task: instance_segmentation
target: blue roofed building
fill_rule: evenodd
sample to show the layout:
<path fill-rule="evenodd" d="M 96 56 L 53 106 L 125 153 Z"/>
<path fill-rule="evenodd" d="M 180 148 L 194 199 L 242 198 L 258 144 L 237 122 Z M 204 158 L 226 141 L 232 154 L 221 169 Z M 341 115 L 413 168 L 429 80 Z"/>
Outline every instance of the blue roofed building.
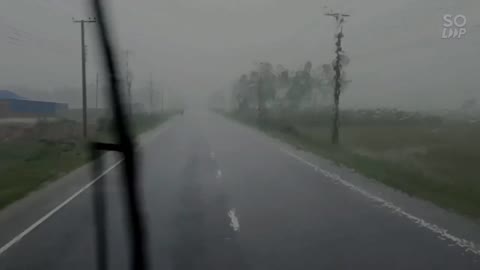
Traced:
<path fill-rule="evenodd" d="M 20 96 L 13 92 L 8 90 L 0 90 L 0 118 L 16 118 L 23 117 L 32 118 L 43 117 L 55 117 L 59 115 L 59 114 L 68 110 L 68 104 L 44 101 L 31 100 L 24 97 Z"/>

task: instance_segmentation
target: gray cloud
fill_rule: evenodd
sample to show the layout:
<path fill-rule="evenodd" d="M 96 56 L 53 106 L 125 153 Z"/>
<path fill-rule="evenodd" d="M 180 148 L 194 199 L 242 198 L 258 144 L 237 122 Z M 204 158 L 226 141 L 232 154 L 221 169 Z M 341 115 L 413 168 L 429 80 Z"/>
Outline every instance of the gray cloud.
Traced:
<path fill-rule="evenodd" d="M 476 75 L 480 69 L 480 37 L 479 19 L 480 4 L 479 0 L 458 0 L 454 2 L 445 0 L 364 0 L 360 1 L 280 0 L 110 0 L 119 47 L 133 51 L 130 62 L 134 72 L 136 87 L 143 88 L 151 71 L 159 82 L 194 96 L 202 96 L 211 91 L 227 86 L 232 79 L 251 68 L 255 61 L 270 61 L 293 69 L 301 67 L 308 59 L 316 65 L 330 62 L 333 56 L 334 19 L 321 15 L 328 9 L 345 11 L 352 14 L 345 27 L 345 49 L 352 59 L 347 71 L 353 82 L 341 101 L 343 105 L 357 107 L 382 105 L 410 108 L 442 108 L 455 107 L 466 98 L 479 95 Z M 0 2 L 0 86 L 18 85 L 38 89 L 80 86 L 80 27 L 71 22 L 72 17 L 89 16 L 84 0 L 8 0 Z M 466 37 L 461 40 L 441 40 L 442 17 L 444 13 L 465 14 L 468 20 Z M 93 82 L 98 65 L 94 39 L 94 26 L 88 26 L 89 61 L 89 81 Z"/>

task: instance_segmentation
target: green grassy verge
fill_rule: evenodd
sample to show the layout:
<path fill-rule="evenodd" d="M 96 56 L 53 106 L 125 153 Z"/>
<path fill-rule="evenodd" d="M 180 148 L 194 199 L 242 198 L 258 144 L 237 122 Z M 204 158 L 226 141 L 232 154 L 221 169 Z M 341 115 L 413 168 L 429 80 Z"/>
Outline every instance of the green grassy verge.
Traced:
<path fill-rule="evenodd" d="M 364 125 L 349 125 L 341 128 L 342 146 L 332 146 L 329 141 L 330 130 L 326 127 L 267 121 L 260 125 L 250 117 L 243 117 L 233 114 L 223 113 L 228 117 L 258 128 L 264 132 L 305 150 L 312 152 L 343 165 L 354 169 L 359 173 L 414 196 L 428 200 L 442 207 L 475 219 L 480 218 L 480 179 L 478 175 L 477 165 L 480 158 L 480 128 L 476 126 L 443 126 L 439 128 L 433 128 L 427 125 L 408 125 L 398 126 L 386 124 L 372 126 Z"/>
<path fill-rule="evenodd" d="M 41 123 L 36 125 L 29 133 L 38 133 L 30 136 L 23 136 L 20 138 L 0 143 L 0 209 L 21 198 L 48 182 L 58 179 L 69 172 L 79 167 L 89 161 L 89 153 L 84 141 L 81 138 L 69 136 L 68 132 L 65 132 L 65 136 L 61 136 L 54 139 L 49 135 L 52 133 L 58 134 L 65 130 L 67 126 L 72 127 L 73 123 L 69 121 L 64 123 L 56 124 Z M 133 130 L 135 135 L 139 135 L 157 126 L 168 119 L 173 113 L 158 115 L 139 115 L 134 117 L 132 121 Z M 112 137 L 110 132 L 105 129 L 99 129 L 93 136 L 104 141 L 110 141 Z M 76 131 L 80 130 L 75 128 Z"/>
<path fill-rule="evenodd" d="M 36 189 L 44 183 L 48 181 L 57 179 L 88 161 L 87 154 L 83 146 L 79 144 L 65 145 L 40 142 L 19 141 L 14 143 L 4 144 L 0 145 L 0 152 L 3 159 L 9 159 L 9 165 L 4 168 L 0 171 L 1 176 L 0 187 L 0 208 L 4 207 L 10 203 L 24 196 L 28 193 Z"/>

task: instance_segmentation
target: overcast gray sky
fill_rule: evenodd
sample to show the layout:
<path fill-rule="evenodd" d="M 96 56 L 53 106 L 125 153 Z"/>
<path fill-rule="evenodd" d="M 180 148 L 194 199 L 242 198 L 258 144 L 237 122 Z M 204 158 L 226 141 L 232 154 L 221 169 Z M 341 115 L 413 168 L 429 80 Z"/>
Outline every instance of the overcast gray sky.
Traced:
<path fill-rule="evenodd" d="M 353 82 L 342 98 L 343 106 L 363 107 L 382 106 L 415 109 L 433 108 L 437 109 L 458 107 L 463 100 L 472 97 L 480 97 L 480 82 L 477 78 L 480 71 L 480 1 L 475 0 L 238 0 L 109 0 L 119 47 L 133 51 L 130 61 L 135 77 L 134 86 L 143 87 L 151 71 L 155 80 L 193 96 L 201 96 L 211 91 L 227 87 L 230 81 L 243 72 L 248 72 L 256 61 L 269 61 L 274 65 L 281 64 L 290 69 L 299 68 L 310 59 L 314 66 L 332 62 L 334 50 L 334 20 L 322 14 L 329 10 L 351 13 L 345 27 L 344 48 L 352 60 L 346 70 Z M 80 87 L 80 25 L 72 23 L 72 17 L 81 18 L 90 16 L 84 0 L 5 0 L 0 2 L 0 88 L 15 85 L 35 89 L 59 88 L 64 86 Z M 445 13 L 466 15 L 467 19 L 467 32 L 465 38 L 458 40 L 442 40 L 442 18 Z M 94 39 L 94 24 L 87 27 L 89 82 L 93 82 L 98 65 Z"/>

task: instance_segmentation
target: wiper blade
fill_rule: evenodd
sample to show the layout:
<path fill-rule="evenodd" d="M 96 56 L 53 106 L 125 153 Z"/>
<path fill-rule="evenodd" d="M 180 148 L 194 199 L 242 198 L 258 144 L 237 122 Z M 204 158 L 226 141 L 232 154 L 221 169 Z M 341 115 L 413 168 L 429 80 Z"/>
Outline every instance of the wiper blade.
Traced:
<path fill-rule="evenodd" d="M 119 74 L 115 57 L 114 56 L 114 47 L 108 29 L 108 21 L 103 0 L 91 0 L 91 4 L 97 20 L 99 38 L 101 47 L 101 53 L 104 59 L 104 64 L 105 74 L 107 74 L 109 83 L 109 96 L 111 103 L 113 114 L 114 129 L 116 137 L 116 143 L 103 143 L 93 142 L 91 145 L 92 157 L 94 160 L 94 172 L 97 176 L 102 171 L 103 163 L 101 159 L 101 152 L 108 151 L 115 151 L 120 153 L 123 158 L 123 182 L 122 182 L 125 198 L 131 247 L 131 270 L 147 270 L 146 245 L 146 235 L 145 227 L 141 210 L 141 202 L 139 198 L 139 190 L 137 174 L 137 160 L 131 130 L 119 90 Z M 103 179 L 100 179 L 94 187 L 94 198 L 97 244 L 97 269 L 108 269 L 106 228 L 106 212 L 105 197 Z"/>

